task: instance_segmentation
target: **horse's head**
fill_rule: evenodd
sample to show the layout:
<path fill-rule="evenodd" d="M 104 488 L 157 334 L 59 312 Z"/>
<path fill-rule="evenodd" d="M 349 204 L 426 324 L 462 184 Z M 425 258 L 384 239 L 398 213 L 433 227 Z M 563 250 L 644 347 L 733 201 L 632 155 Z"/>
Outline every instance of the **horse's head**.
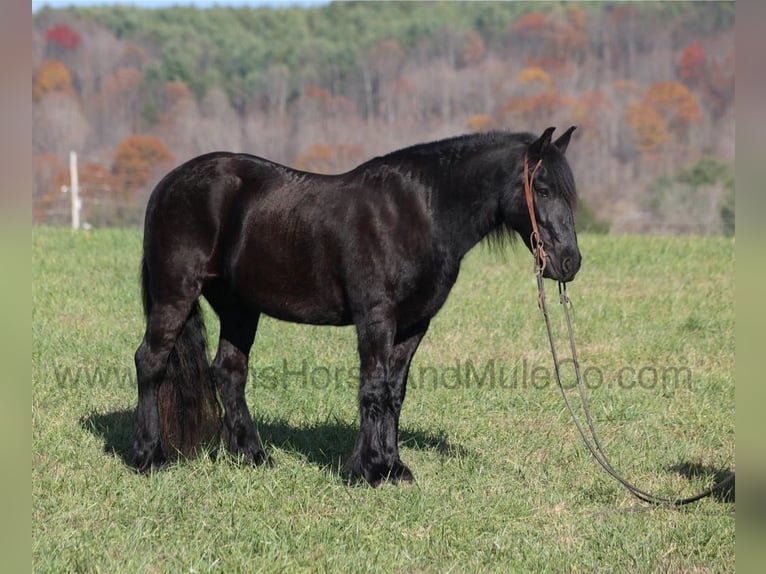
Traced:
<path fill-rule="evenodd" d="M 572 126 L 554 142 L 550 141 L 554 127 L 546 129 L 541 136 L 528 145 L 526 151 L 528 162 L 528 177 L 532 177 L 532 173 L 539 162 L 532 183 L 533 203 L 540 237 L 547 255 L 547 262 L 543 275 L 552 279 L 565 282 L 571 281 L 579 270 L 581 263 L 581 256 L 576 235 L 573 213 L 576 203 L 576 189 L 573 176 L 564 154 L 575 126 Z M 519 232 L 530 251 L 534 248 L 531 244 L 532 225 L 523 192 L 524 173 L 522 168 L 519 182 L 522 192 L 522 203 L 521 214 L 517 215 L 515 229 Z"/>

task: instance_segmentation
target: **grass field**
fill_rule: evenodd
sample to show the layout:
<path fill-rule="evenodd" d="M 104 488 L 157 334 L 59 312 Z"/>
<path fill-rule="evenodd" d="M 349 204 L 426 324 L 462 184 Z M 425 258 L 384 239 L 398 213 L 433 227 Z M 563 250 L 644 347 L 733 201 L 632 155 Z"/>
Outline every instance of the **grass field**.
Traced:
<path fill-rule="evenodd" d="M 413 486 L 348 487 L 337 474 L 339 460 L 352 449 L 356 429 L 355 340 L 352 329 L 306 327 L 263 319 L 253 353 L 248 399 L 276 468 L 245 468 L 227 456 L 198 458 L 145 478 L 127 468 L 136 398 L 132 357 L 143 330 L 137 282 L 141 240 L 139 231 L 81 231 L 36 228 L 33 232 L 33 364 L 32 541 L 34 571 L 176 572 L 399 571 L 663 571 L 721 572 L 734 570 L 735 504 L 713 497 L 681 510 L 649 507 L 635 500 L 600 469 L 581 444 L 555 387 L 528 254 L 520 244 L 503 255 L 479 247 L 469 255 L 447 304 L 435 320 L 416 358 L 402 418 L 402 457 L 416 475 Z M 577 337 L 597 426 L 615 465 L 640 486 L 663 495 L 690 494 L 708 484 L 717 470 L 734 468 L 734 241 L 729 239 L 586 236 L 581 237 L 584 266 L 571 288 Z M 214 314 L 205 308 L 211 342 L 218 338 Z M 558 306 L 553 304 L 555 326 L 564 334 Z"/>

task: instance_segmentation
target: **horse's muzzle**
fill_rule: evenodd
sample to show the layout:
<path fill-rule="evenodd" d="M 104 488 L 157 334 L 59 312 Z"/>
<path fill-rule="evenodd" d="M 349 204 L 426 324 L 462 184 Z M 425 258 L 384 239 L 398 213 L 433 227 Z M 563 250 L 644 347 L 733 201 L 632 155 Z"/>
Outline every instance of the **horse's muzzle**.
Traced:
<path fill-rule="evenodd" d="M 581 255 L 578 251 L 571 253 L 566 253 L 560 260 L 549 257 L 548 263 L 542 276 L 562 282 L 569 282 L 573 280 L 581 266 L 582 259 Z"/>

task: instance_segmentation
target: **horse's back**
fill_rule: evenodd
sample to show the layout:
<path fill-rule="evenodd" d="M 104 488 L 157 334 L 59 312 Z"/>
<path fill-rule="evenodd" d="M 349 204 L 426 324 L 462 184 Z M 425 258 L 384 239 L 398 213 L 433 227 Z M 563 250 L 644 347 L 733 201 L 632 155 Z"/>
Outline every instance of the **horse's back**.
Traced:
<path fill-rule="evenodd" d="M 406 263 L 413 261 L 430 248 L 430 228 L 424 200 L 410 188 L 408 182 L 393 170 L 361 167 L 345 174 L 326 176 L 285 169 L 264 188 L 262 177 L 244 178 L 241 193 L 246 198 L 247 208 L 243 209 L 235 256 L 230 261 L 230 282 L 241 296 L 270 315 L 292 321 L 320 324 L 348 324 L 366 303 L 356 300 L 361 292 L 375 298 L 376 290 L 385 286 L 395 291 L 402 280 L 412 283 Z"/>
<path fill-rule="evenodd" d="M 351 323 L 356 309 L 368 303 L 352 299 L 360 293 L 371 298 L 384 297 L 405 300 L 415 291 L 430 291 L 430 273 L 433 269 L 432 232 L 426 194 L 417 189 L 410 176 L 385 163 L 368 163 L 346 174 L 327 176 L 298 171 L 252 155 L 217 152 L 192 159 L 169 173 L 157 186 L 147 208 L 145 243 L 156 258 L 185 262 L 185 273 L 198 273 L 203 284 L 228 293 L 248 307 L 282 319 L 308 323 L 341 325 Z"/>

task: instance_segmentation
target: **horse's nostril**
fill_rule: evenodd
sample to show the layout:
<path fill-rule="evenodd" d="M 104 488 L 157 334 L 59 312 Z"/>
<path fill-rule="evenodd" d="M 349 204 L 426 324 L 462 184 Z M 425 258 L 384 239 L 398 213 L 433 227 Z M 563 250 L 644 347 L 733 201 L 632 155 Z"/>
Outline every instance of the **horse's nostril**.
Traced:
<path fill-rule="evenodd" d="M 572 272 L 573 268 L 573 262 L 572 258 L 568 257 L 565 257 L 562 263 L 562 268 L 565 274 L 568 274 Z"/>

